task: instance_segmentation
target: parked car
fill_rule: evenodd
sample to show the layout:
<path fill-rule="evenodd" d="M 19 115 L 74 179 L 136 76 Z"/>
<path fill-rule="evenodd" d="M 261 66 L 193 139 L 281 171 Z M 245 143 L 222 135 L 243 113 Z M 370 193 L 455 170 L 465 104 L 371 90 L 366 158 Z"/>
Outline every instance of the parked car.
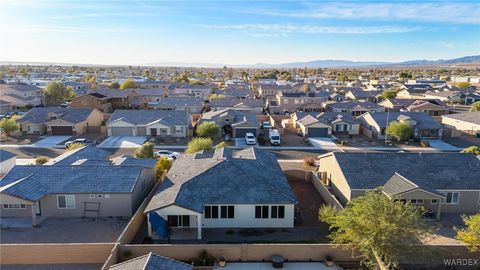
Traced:
<path fill-rule="evenodd" d="M 269 140 L 270 144 L 275 145 L 280 145 L 281 141 L 280 140 L 280 135 L 277 129 L 273 129 L 269 130 Z"/>
<path fill-rule="evenodd" d="M 264 129 L 271 129 L 272 127 L 271 128 L 271 123 L 268 121 L 264 121 L 266 122 L 262 122 L 261 128 Z"/>
<path fill-rule="evenodd" d="M 180 155 L 180 153 L 168 150 L 159 150 L 161 151 L 157 151 L 153 154 L 155 158 L 165 157 L 169 159 L 176 160 Z"/>
<path fill-rule="evenodd" d="M 67 141 L 65 144 L 65 148 L 68 148 L 70 144 L 78 143 L 83 145 L 87 145 L 91 144 L 92 145 L 96 145 L 96 141 L 92 140 L 88 140 L 84 138 L 81 138 L 70 141 Z"/>
<path fill-rule="evenodd" d="M 245 134 L 245 140 L 247 145 L 255 145 L 257 141 L 255 135 L 253 133 L 249 132 Z"/>

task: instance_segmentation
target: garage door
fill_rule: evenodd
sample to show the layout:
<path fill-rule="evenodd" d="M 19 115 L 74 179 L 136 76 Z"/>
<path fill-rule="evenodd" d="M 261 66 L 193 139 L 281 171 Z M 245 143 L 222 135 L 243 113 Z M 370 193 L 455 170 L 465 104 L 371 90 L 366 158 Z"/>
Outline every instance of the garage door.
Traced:
<path fill-rule="evenodd" d="M 72 127 L 70 126 L 52 126 L 51 129 L 52 135 L 73 135 Z"/>
<path fill-rule="evenodd" d="M 137 136 L 146 136 L 146 127 L 137 127 Z"/>
<path fill-rule="evenodd" d="M 328 137 L 328 128 L 308 128 L 308 137 Z"/>
<path fill-rule="evenodd" d="M 133 131 L 131 127 L 111 127 L 111 136 L 133 136 Z"/>
<path fill-rule="evenodd" d="M 244 138 L 246 133 L 250 132 L 254 134 L 255 136 L 256 134 L 256 129 L 250 128 L 236 128 L 235 131 L 235 137 L 238 138 Z"/>

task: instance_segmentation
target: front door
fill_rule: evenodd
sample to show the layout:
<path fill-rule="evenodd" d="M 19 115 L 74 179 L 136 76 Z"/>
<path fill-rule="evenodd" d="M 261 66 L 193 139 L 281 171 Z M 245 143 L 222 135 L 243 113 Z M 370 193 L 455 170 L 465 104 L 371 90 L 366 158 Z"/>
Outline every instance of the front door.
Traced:
<path fill-rule="evenodd" d="M 36 201 L 35 205 L 35 209 L 36 215 L 41 215 L 41 210 L 40 201 Z"/>
<path fill-rule="evenodd" d="M 169 227 L 190 227 L 190 216 L 188 215 L 168 215 L 168 223 Z"/>
<path fill-rule="evenodd" d="M 151 128 L 150 131 L 150 135 L 153 136 L 157 136 L 157 129 L 155 128 Z"/>

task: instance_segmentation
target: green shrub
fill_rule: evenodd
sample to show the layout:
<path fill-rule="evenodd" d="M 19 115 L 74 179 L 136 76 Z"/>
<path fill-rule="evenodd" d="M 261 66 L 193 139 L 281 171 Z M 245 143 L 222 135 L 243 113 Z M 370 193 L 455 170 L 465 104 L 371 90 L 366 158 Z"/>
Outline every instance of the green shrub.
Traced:
<path fill-rule="evenodd" d="M 199 137 L 202 137 L 214 139 L 219 138 L 221 134 L 221 129 L 219 125 L 218 125 L 214 122 L 209 121 L 201 124 L 196 128 L 196 132 Z"/>
<path fill-rule="evenodd" d="M 156 175 L 158 180 L 161 176 L 162 176 L 164 172 L 169 170 L 171 167 L 173 163 L 174 162 L 166 157 L 160 157 L 157 162 L 156 165 Z"/>
<path fill-rule="evenodd" d="M 153 154 L 154 144 L 151 142 L 147 142 L 135 150 L 134 155 L 137 158 L 153 158 Z"/>
<path fill-rule="evenodd" d="M 186 151 L 186 153 L 190 154 L 198 152 L 203 150 L 207 150 L 208 151 L 213 150 L 213 143 L 211 139 L 209 138 L 205 138 L 199 137 L 191 140 L 188 144 Z"/>
<path fill-rule="evenodd" d="M 80 143 L 72 143 L 70 144 L 69 144 L 67 148 L 66 147 L 65 151 L 71 151 L 84 147 L 84 145 Z"/>
<path fill-rule="evenodd" d="M 480 155 L 480 148 L 477 146 L 473 146 L 466 148 L 461 151 L 461 153 L 469 153 L 473 154 L 477 156 Z"/>
<path fill-rule="evenodd" d="M 42 165 L 49 161 L 49 158 L 44 156 L 40 156 L 41 157 L 37 157 L 35 160 L 35 164 L 38 165 Z"/>

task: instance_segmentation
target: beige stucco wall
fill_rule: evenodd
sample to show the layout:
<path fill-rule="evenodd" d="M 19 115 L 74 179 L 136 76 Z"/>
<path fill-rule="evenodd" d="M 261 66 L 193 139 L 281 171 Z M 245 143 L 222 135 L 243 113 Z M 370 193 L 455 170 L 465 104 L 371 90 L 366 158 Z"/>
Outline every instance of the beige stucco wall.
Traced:
<path fill-rule="evenodd" d="M 330 179 L 330 185 L 331 191 L 338 199 L 342 205 L 346 205 L 346 203 L 350 200 L 351 196 L 351 191 L 339 166 L 332 154 L 326 155 L 320 158 L 319 162 L 320 162 L 319 172 L 327 172 L 327 178 Z"/>
<path fill-rule="evenodd" d="M 447 117 L 442 117 L 442 124 L 443 124 L 454 129 L 462 131 L 480 131 L 480 125 L 475 125 L 477 124 L 470 123 L 463 121 L 454 119 Z"/>
<path fill-rule="evenodd" d="M 42 135 L 46 133 L 47 129 L 46 125 L 42 124 L 26 123 L 24 123 L 20 125 L 20 130 L 25 133 L 30 134 L 35 134 Z M 30 126 L 30 131 L 28 130 L 28 126 Z"/>

